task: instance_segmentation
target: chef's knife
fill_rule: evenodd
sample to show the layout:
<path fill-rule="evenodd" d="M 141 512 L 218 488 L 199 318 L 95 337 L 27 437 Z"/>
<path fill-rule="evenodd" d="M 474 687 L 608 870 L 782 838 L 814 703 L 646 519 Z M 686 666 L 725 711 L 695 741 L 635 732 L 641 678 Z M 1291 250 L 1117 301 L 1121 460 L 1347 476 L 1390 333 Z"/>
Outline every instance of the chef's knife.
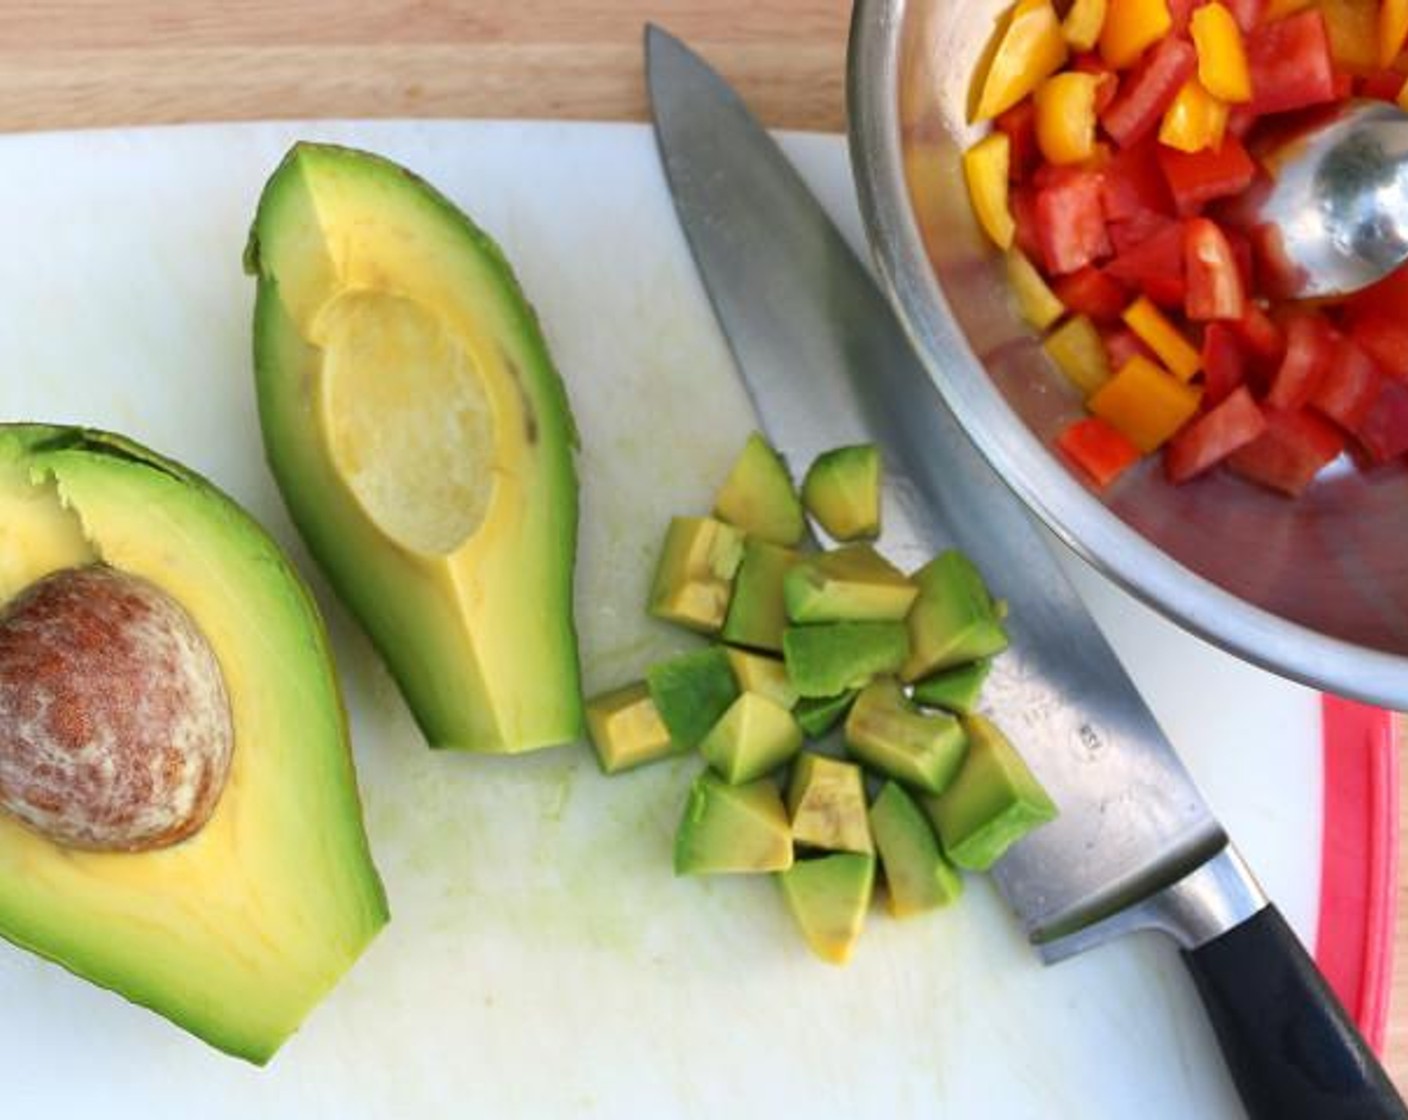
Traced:
<path fill-rule="evenodd" d="M 1011 649 L 996 660 L 984 699 L 1058 804 L 1060 817 L 1017 843 L 994 868 L 997 884 L 1048 963 L 1135 928 L 1159 928 L 1176 939 L 1204 1000 L 1243 1101 L 1255 1118 L 1408 1117 L 1394 1088 L 1274 905 L 1269 904 L 1062 571 L 1026 511 L 972 446 L 913 353 L 888 303 L 786 158 L 724 81 L 678 40 L 652 25 L 646 29 L 646 67 L 656 138 L 679 218 L 726 339 L 768 436 L 796 469 L 831 447 L 873 441 L 881 446 L 886 467 L 884 544 L 894 560 L 911 569 L 950 545 L 966 551 L 1010 605 Z"/>

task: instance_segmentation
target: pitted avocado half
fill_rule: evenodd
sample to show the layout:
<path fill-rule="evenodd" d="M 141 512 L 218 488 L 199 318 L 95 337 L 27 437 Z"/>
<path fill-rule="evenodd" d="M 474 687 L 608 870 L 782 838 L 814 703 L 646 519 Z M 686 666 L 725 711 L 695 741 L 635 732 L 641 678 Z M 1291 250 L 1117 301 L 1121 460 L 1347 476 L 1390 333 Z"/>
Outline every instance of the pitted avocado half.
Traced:
<path fill-rule="evenodd" d="M 322 621 L 303 583 L 275 544 L 235 503 L 202 478 L 128 440 L 101 432 L 36 425 L 0 425 L 0 604 L 51 572 L 99 562 L 157 585 L 189 612 L 216 655 L 228 695 L 235 737 L 229 776 L 209 820 L 194 835 L 169 847 L 139 852 L 95 852 L 63 847 L 0 811 L 0 935 L 165 1016 L 222 1050 L 254 1062 L 266 1061 L 366 947 L 388 918 L 385 896 L 368 850 L 341 698 Z"/>
<path fill-rule="evenodd" d="M 571 592 L 577 528 L 576 437 L 566 395 L 531 309 L 499 248 L 443 195 L 388 159 L 345 148 L 303 143 L 293 148 L 265 186 L 250 237 L 245 266 L 258 277 L 254 320 L 256 380 L 265 451 L 291 514 L 315 558 L 377 645 L 431 746 L 509 754 L 575 740 L 584 723 Z"/>

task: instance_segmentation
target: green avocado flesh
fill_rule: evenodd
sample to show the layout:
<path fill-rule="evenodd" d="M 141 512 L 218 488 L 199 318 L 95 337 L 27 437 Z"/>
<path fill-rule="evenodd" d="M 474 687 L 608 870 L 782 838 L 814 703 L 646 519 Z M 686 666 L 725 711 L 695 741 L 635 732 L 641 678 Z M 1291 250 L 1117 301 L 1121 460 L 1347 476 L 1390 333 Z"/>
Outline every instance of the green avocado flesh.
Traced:
<path fill-rule="evenodd" d="M 769 652 L 780 652 L 787 622 L 783 589 L 785 577 L 800 556 L 795 550 L 750 537 L 744 544 L 743 555 L 735 580 L 732 599 L 721 635 L 726 642 Z"/>
<path fill-rule="evenodd" d="M 604 773 L 615 774 L 649 763 L 679 752 L 654 703 L 644 682 L 637 682 L 593 698 L 586 704 L 586 718 L 589 737 L 596 751 L 600 767 Z"/>
<path fill-rule="evenodd" d="M 741 785 L 731 785 L 707 769 L 694 781 L 676 837 L 674 867 L 676 875 L 750 873 L 784 870 L 793 864 L 793 848 L 789 827 L 778 789 L 769 777 Z"/>
<path fill-rule="evenodd" d="M 803 733 L 790 712 L 767 697 L 744 691 L 700 743 L 700 752 L 713 768 L 731 784 L 745 783 L 763 776 L 789 760 L 802 747 Z"/>
<path fill-rule="evenodd" d="M 253 329 L 256 387 L 266 455 L 290 511 L 312 554 L 380 650 L 431 746 L 491 752 L 517 752 L 578 739 L 584 722 L 571 597 L 577 526 L 577 486 L 572 453 L 576 438 L 567 398 L 533 314 L 499 248 L 448 200 L 404 169 L 375 155 L 305 142 L 292 149 L 264 188 L 250 237 L 245 266 L 258 277 Z"/>
<path fill-rule="evenodd" d="M 751 537 L 784 546 L 795 546 L 805 534 L 805 519 L 801 503 L 784 462 L 775 450 L 758 433 L 752 433 L 715 498 L 714 515 L 744 531 Z"/>
<path fill-rule="evenodd" d="M 879 773 L 930 793 L 941 793 L 953 779 L 962 764 L 966 747 L 966 738 L 958 720 L 946 713 L 925 713 L 910 703 L 893 677 L 875 680 L 862 691 L 850 709 L 845 726 L 845 741 L 848 752 L 864 765 Z"/>
<path fill-rule="evenodd" d="M 958 550 L 949 550 L 939 555 L 911 577 L 921 590 L 909 613 L 910 653 L 901 674 L 903 679 L 911 682 L 941 670 L 996 655 L 1007 647 L 1008 638 L 1000 620 L 1004 610 L 991 596 L 981 575 L 971 561 Z"/>
<path fill-rule="evenodd" d="M 799 699 L 794 709 L 794 715 L 808 737 L 819 738 L 834 727 L 846 714 L 857 695 L 857 690 L 852 689 L 831 697 L 811 697 Z"/>
<path fill-rule="evenodd" d="M 862 687 L 878 675 L 898 672 L 910 650 L 904 622 L 837 622 L 787 627 L 783 637 L 783 653 L 790 679 L 801 697 L 831 697 L 850 689 Z"/>
<path fill-rule="evenodd" d="M 921 809 L 900 785 L 892 781 L 886 783 L 870 808 L 871 828 L 887 886 L 888 908 L 893 916 L 905 917 L 950 904 L 958 898 L 962 890 L 962 876 L 944 856 L 932 827 Z"/>
<path fill-rule="evenodd" d="M 969 716 L 962 721 L 969 740 L 969 751 L 956 778 L 942 795 L 925 799 L 924 805 L 939 834 L 948 857 L 958 866 L 979 871 L 988 870 L 1012 844 L 1036 827 L 1057 817 L 1057 808 L 1013 746 L 995 725 L 981 716 Z"/>
<path fill-rule="evenodd" d="M 987 658 L 964 665 L 945 670 L 915 683 L 912 692 L 913 699 L 920 704 L 943 709 L 962 715 L 971 714 L 977 709 L 982 688 L 990 672 L 992 663 Z"/>
<path fill-rule="evenodd" d="M 789 711 L 798 703 L 798 696 L 786 673 L 785 664 L 778 658 L 735 648 L 727 647 L 726 653 L 740 688 L 747 692 L 754 692 L 765 696 Z"/>
<path fill-rule="evenodd" d="M 809 468 L 803 482 L 802 495 L 805 507 L 834 540 L 843 541 L 877 537 L 880 532 L 880 495 L 881 461 L 878 449 L 871 444 L 835 448 L 820 455 Z"/>
<path fill-rule="evenodd" d="M 725 651 L 717 646 L 676 656 L 649 668 L 647 678 L 650 696 L 676 747 L 683 752 L 696 748 L 736 699 L 740 691 Z"/>
<path fill-rule="evenodd" d="M 235 732 L 230 776 L 209 821 L 190 838 L 168 847 L 132 853 L 90 852 L 61 847 L 0 811 L 0 935 L 160 1014 L 220 1049 L 258 1064 L 268 1060 L 388 921 L 386 900 L 368 849 L 340 693 L 321 617 L 295 570 L 262 529 L 227 497 L 202 478 L 126 439 L 101 432 L 33 425 L 0 425 L 0 603 L 53 571 L 98 562 L 153 582 L 187 610 L 211 645 L 224 676 Z"/>
<path fill-rule="evenodd" d="M 793 838 L 798 844 L 831 851 L 872 852 L 873 848 L 867 817 L 863 775 L 859 766 L 806 751 L 799 757 L 793 768 L 788 788 L 787 807 Z"/>
<path fill-rule="evenodd" d="M 873 892 L 875 859 L 872 854 L 838 853 L 817 858 L 800 860 L 777 877 L 785 901 L 808 945 L 817 956 L 828 963 L 843 964 L 849 960 L 862 932 Z"/>
<path fill-rule="evenodd" d="M 744 538 L 742 533 L 730 526 L 710 518 L 675 517 L 671 521 L 654 578 L 649 603 L 649 612 L 656 617 L 707 634 L 716 634 L 723 625 L 732 595 L 733 581 L 742 558 Z"/>
<path fill-rule="evenodd" d="M 918 588 L 868 544 L 857 544 L 806 557 L 787 572 L 783 587 L 787 617 L 795 623 L 816 623 L 836 621 L 899 621 L 904 619 L 918 593 Z"/>

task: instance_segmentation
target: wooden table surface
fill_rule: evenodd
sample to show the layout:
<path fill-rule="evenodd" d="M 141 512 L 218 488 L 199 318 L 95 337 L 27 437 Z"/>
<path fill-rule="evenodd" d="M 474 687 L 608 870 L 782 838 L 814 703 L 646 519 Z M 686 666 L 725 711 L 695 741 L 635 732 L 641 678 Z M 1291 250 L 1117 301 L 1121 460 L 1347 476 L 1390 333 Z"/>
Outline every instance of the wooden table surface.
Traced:
<path fill-rule="evenodd" d="M 621 0 L 428 0 L 373 3 L 342 0 L 58 0 L 48 3 L 0 0 L 0 129 L 19 130 L 261 118 L 446 116 L 641 120 L 647 114 L 641 72 L 641 29 L 649 18 L 688 40 L 714 63 L 771 126 L 840 132 L 845 120 L 843 80 L 849 5 L 840 0 L 665 0 L 652 4 Z M 1400 922 L 1386 1061 L 1398 1085 L 1408 1089 L 1408 895 L 1400 883 Z"/>

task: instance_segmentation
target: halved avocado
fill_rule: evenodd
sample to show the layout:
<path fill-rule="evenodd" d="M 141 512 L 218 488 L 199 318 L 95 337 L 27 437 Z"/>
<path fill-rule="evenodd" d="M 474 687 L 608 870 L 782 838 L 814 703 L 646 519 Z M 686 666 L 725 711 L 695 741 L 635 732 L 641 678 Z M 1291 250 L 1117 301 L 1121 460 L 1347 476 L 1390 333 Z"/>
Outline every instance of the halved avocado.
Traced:
<path fill-rule="evenodd" d="M 322 622 L 308 591 L 281 552 L 252 519 L 205 480 L 132 442 L 105 433 L 31 425 L 0 426 L 0 603 L 51 572 L 98 562 L 156 584 L 190 613 L 216 655 L 228 694 L 234 731 L 230 776 L 209 820 L 195 835 L 173 846 L 140 852 L 95 852 L 63 847 L 0 811 L 0 935 L 167 1017 L 222 1050 L 260 1064 L 270 1057 L 388 921 L 387 906 L 365 836 L 341 698 Z"/>
<path fill-rule="evenodd" d="M 378 646 L 431 746 L 508 753 L 571 741 L 582 732 L 583 712 L 571 590 L 577 528 L 576 435 L 564 390 L 532 311 L 499 248 L 445 197 L 404 169 L 378 156 L 343 148 L 305 143 L 294 147 L 265 186 L 251 232 L 245 267 L 257 276 L 254 341 L 258 401 L 266 454 L 294 520 L 317 561 Z"/>

